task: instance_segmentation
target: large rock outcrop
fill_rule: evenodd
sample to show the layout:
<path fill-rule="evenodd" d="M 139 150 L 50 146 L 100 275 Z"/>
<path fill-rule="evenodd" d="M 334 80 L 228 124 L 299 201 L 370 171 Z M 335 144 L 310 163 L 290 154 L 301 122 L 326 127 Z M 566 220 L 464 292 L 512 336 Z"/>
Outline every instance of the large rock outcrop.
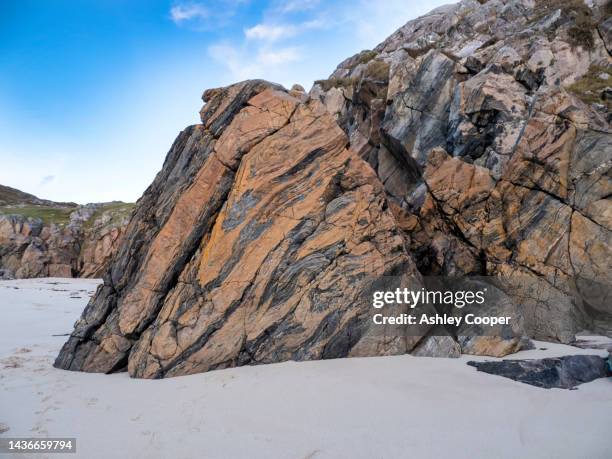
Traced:
<path fill-rule="evenodd" d="M 607 2 L 558 1 L 504 0 L 466 1 L 443 7 L 405 25 L 372 51 L 363 52 L 341 63 L 328 80 L 317 81 L 310 94 L 324 103 L 350 138 L 350 146 L 372 165 L 384 185 L 396 220 L 400 223 L 414 260 L 422 274 L 456 276 L 480 274 L 504 279 L 523 318 L 528 335 L 541 339 L 571 342 L 577 330 L 587 329 L 606 334 L 612 333 L 612 310 L 609 299 L 612 271 L 612 207 L 610 203 L 612 154 L 611 115 L 606 81 L 612 76 L 612 62 L 607 44 L 610 6 Z"/>
<path fill-rule="evenodd" d="M 206 92 L 201 124 L 180 133 L 161 172 L 144 195 L 127 230 L 126 237 L 102 287 L 87 308 L 57 360 L 57 367 L 79 370 L 109 372 L 127 367 L 132 376 L 150 378 L 179 375 L 244 364 L 363 355 L 406 353 L 416 344 L 417 338 L 373 336 L 368 334 L 371 303 L 363 295 L 377 278 L 386 274 L 418 275 L 387 203 L 382 185 L 369 165 L 345 147 L 349 140 L 320 103 L 262 81 L 250 81 Z"/>
<path fill-rule="evenodd" d="M 317 82 L 309 94 L 258 80 L 205 91 L 200 123 L 180 133 L 157 177 L 141 198 L 98 292 L 88 305 L 55 363 L 58 368 L 100 372 L 128 371 L 133 377 L 160 378 L 257 363 L 413 352 L 417 355 L 454 356 L 463 353 L 499 355 L 515 352 L 527 342 L 519 336 L 475 336 L 466 330 L 437 334 L 425 328 L 419 336 L 407 336 L 396 330 L 372 333 L 367 293 L 382 277 L 395 276 L 418 287 L 428 280 L 420 275 L 490 276 L 504 301 L 494 306 L 521 316 L 522 330 L 532 337 L 570 343 L 579 329 L 612 333 L 612 311 L 609 304 L 612 216 L 610 204 L 612 152 L 609 103 L 587 83 L 612 73 L 612 61 L 604 42 L 607 24 L 601 6 L 588 7 L 580 2 L 535 2 L 528 0 L 461 1 L 406 24 L 373 51 L 365 51 L 343 62 L 329 79 Z"/>
<path fill-rule="evenodd" d="M 0 269 L 0 278 L 69 277 L 101 277 L 118 247 L 129 218 L 133 205 L 122 203 L 92 204 L 81 206 L 74 204 L 56 203 L 37 199 L 32 203 L 11 203 L 0 208 Z"/>

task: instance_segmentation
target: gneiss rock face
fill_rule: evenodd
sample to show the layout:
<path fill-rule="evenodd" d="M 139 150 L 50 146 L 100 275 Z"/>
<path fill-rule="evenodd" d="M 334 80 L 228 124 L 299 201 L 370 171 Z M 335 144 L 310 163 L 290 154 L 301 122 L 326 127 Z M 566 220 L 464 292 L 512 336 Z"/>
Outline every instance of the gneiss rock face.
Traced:
<path fill-rule="evenodd" d="M 382 186 L 371 167 L 346 147 L 348 138 L 318 101 L 296 98 L 278 87 L 261 81 L 249 81 L 206 93 L 201 125 L 190 127 L 179 135 L 161 172 L 141 200 L 103 286 L 93 298 L 55 363 L 60 368 L 108 373 L 126 367 L 132 376 L 151 378 L 180 375 L 245 364 L 364 355 L 398 354 L 408 352 L 416 343 L 416 338 L 367 337 L 371 305 L 361 295 L 371 286 L 371 279 L 391 272 L 418 276 L 387 204 Z"/>
<path fill-rule="evenodd" d="M 350 146 L 371 164 L 384 184 L 391 207 L 421 274 L 459 275 L 476 274 L 503 277 L 511 288 L 516 310 L 524 317 L 527 334 L 540 339 L 570 342 L 578 330 L 589 329 L 599 333 L 612 333 L 612 307 L 607 299 L 612 283 L 612 215 L 611 194 L 612 140 L 610 104 L 605 93 L 605 82 L 612 74 L 609 8 L 596 0 L 592 9 L 580 1 L 465 1 L 443 7 L 405 25 L 372 51 L 363 52 L 341 63 L 329 79 L 316 83 L 310 94 L 324 103 L 350 137 Z M 464 341 L 463 352 L 484 353 L 498 345 L 485 339 Z"/>
<path fill-rule="evenodd" d="M 386 275 L 403 276 L 421 282 L 420 274 L 459 276 L 475 274 L 505 278 L 503 312 L 518 315 L 531 337 L 569 342 L 576 331 L 587 328 L 612 334 L 612 312 L 604 294 L 611 283 L 611 142 L 608 107 L 587 83 L 612 67 L 612 61 L 598 30 L 607 30 L 599 8 L 587 13 L 579 3 L 490 0 L 483 3 L 471 0 L 444 7 L 405 25 L 377 48 L 345 60 L 328 80 L 318 82 L 307 96 L 298 86 L 289 91 L 264 81 L 249 81 L 204 92 L 202 123 L 182 131 L 172 147 L 161 171 L 141 198 L 100 289 L 85 310 L 55 363 L 59 368 L 103 372 L 128 370 L 132 376 L 151 378 L 180 375 L 245 364 L 351 356 L 405 353 L 432 356 L 471 354 L 503 355 L 520 349 L 526 342 L 519 337 L 475 336 L 466 332 L 440 337 L 425 329 L 422 336 L 370 334 L 370 303 L 364 300 L 376 279 Z M 592 18 L 586 34 L 577 29 L 577 16 Z"/>

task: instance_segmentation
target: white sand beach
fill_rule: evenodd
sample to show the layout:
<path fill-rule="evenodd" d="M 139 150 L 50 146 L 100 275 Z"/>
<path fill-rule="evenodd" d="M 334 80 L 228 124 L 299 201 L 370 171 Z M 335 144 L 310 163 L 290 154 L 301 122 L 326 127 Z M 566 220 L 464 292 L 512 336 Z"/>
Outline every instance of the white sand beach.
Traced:
<path fill-rule="evenodd" d="M 0 422 L 10 427 L 1 437 L 77 437 L 77 454 L 65 457 L 102 458 L 120 457 L 141 458 L 424 458 L 612 458 L 610 423 L 612 412 L 612 379 L 601 379 L 579 386 L 578 390 L 543 389 L 477 371 L 465 362 L 479 358 L 439 359 L 406 356 L 334 360 L 236 368 L 164 380 L 132 380 L 125 374 L 104 375 L 69 372 L 52 368 L 53 361 L 66 337 L 57 335 L 67 334 L 100 281 L 80 279 L 36 279 L 0 282 Z M 578 354 L 608 354 L 602 351 L 536 342 L 537 349 L 516 354 L 511 359 Z"/>

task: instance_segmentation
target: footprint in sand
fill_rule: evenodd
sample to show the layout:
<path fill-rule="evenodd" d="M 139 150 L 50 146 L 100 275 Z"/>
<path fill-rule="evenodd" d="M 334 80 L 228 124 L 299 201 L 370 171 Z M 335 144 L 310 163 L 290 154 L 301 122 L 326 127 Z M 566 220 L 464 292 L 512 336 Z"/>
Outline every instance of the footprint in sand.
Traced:
<path fill-rule="evenodd" d="M 24 359 L 20 357 L 16 356 L 11 356 L 11 357 L 0 360 L 0 363 L 4 369 L 12 369 L 21 368 L 24 361 Z"/>
<path fill-rule="evenodd" d="M 35 433 L 42 435 L 40 436 L 44 436 L 48 435 L 48 431 L 44 428 L 43 424 L 39 420 L 32 429 L 29 430 L 32 432 L 37 432 Z"/>

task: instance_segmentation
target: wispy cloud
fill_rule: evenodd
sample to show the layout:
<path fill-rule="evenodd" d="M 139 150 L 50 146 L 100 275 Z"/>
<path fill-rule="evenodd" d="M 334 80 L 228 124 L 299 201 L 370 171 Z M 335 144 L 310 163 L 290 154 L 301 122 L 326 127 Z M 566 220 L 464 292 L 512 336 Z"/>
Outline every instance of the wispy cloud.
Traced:
<path fill-rule="evenodd" d="M 254 51 L 247 47 L 239 47 L 226 43 L 222 44 L 217 44 L 209 47 L 209 54 L 218 64 L 226 67 L 234 81 L 239 81 L 251 78 L 262 78 L 274 80 L 279 73 L 279 71 L 289 63 L 299 61 L 301 57 L 299 48 L 295 47 L 285 47 L 275 48 L 263 47 Z"/>
<path fill-rule="evenodd" d="M 300 59 L 300 54 L 298 48 L 294 47 L 287 47 L 282 49 L 272 50 L 260 50 L 257 56 L 257 62 L 263 65 L 279 65 L 296 61 Z"/>
<path fill-rule="evenodd" d="M 283 2 L 279 5 L 278 10 L 282 13 L 290 13 L 304 11 L 312 9 L 316 7 L 320 2 L 320 0 L 290 0 Z"/>
<path fill-rule="evenodd" d="M 198 19 L 205 19 L 209 17 L 210 13 L 207 8 L 203 5 L 199 3 L 178 3 L 173 6 L 170 11 L 170 16 L 173 22 L 177 24 L 187 21 Z"/>
<path fill-rule="evenodd" d="M 45 176 L 41 179 L 40 184 L 41 186 L 53 182 L 55 179 L 55 175 L 49 175 Z"/>
<path fill-rule="evenodd" d="M 310 30 L 322 28 L 325 26 L 325 22 L 319 19 L 315 19 L 297 24 L 286 23 L 282 24 L 271 24 L 261 23 L 244 30 L 245 37 L 249 40 L 263 40 L 272 42 L 281 39 L 289 38 Z"/>
<path fill-rule="evenodd" d="M 294 36 L 297 32 L 297 28 L 292 25 L 274 25 L 258 24 L 250 28 L 244 30 L 245 37 L 248 39 L 253 39 L 273 41 L 283 38 Z"/>

